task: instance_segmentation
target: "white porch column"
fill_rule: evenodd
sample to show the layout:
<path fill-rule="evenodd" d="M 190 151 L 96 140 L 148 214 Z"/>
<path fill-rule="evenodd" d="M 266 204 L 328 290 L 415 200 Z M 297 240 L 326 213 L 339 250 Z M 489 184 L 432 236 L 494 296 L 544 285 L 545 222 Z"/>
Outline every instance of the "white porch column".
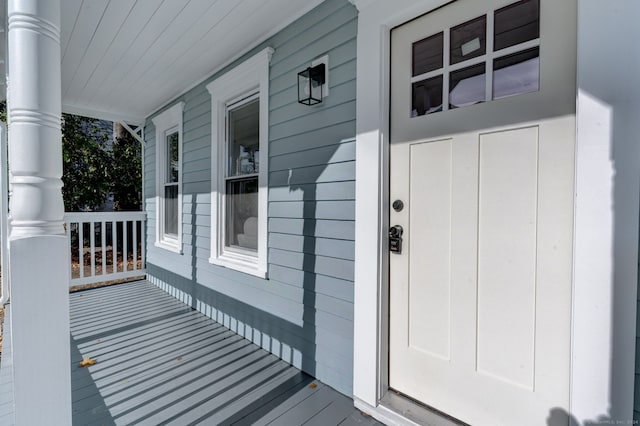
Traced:
<path fill-rule="evenodd" d="M 10 179 L 13 185 L 11 201 L 10 268 L 12 288 L 11 300 L 15 418 L 16 425 L 71 425 L 71 405 L 68 282 L 69 254 L 63 227 L 64 208 L 61 191 L 62 160 L 61 129 L 60 0 L 8 0 L 8 51 L 9 73 L 8 106 L 10 145 Z"/>

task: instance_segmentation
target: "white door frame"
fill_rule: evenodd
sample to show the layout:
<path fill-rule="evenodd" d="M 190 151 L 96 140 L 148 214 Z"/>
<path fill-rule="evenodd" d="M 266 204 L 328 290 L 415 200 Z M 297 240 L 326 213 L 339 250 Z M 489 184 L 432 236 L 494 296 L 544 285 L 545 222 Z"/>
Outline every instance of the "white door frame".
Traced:
<path fill-rule="evenodd" d="M 572 345 L 570 411 L 577 421 L 594 420 L 600 416 L 623 420 L 632 419 L 634 387 L 640 170 L 640 150 L 637 137 L 640 132 L 640 118 L 615 123 L 610 116 L 623 105 L 639 112 L 638 87 L 625 89 L 633 92 L 627 100 L 617 96 L 640 70 L 635 62 L 615 53 L 635 50 L 632 40 L 640 39 L 640 31 L 632 21 L 640 7 L 634 0 L 618 0 L 617 9 L 598 0 L 578 0 L 578 24 L 576 176 L 574 247 L 574 277 L 572 301 Z M 357 407 L 388 423 L 412 423 L 379 403 L 388 388 L 387 358 L 388 276 L 386 237 L 388 226 L 388 183 L 390 39 L 390 29 L 445 4 L 450 0 L 350 0 L 359 10 L 357 47 L 356 206 L 354 338 L 354 400 Z M 594 51 L 593 43 L 619 47 Z M 617 63 L 619 67 L 601 67 L 600 63 Z M 627 163 L 615 162 L 613 157 L 629 159 Z M 621 228 L 629 238 L 619 238 Z M 600 89 L 594 98 L 593 87 Z"/>

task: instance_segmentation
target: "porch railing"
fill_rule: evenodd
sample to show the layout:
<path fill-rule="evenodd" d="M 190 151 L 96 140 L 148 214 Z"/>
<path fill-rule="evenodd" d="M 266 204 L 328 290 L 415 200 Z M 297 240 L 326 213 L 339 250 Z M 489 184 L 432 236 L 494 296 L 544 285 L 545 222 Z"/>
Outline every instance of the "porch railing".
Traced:
<path fill-rule="evenodd" d="M 65 213 L 66 233 L 71 257 L 70 274 L 70 287 L 142 276 L 146 275 L 145 256 L 145 230 L 146 212 L 88 212 L 86 213 Z"/>

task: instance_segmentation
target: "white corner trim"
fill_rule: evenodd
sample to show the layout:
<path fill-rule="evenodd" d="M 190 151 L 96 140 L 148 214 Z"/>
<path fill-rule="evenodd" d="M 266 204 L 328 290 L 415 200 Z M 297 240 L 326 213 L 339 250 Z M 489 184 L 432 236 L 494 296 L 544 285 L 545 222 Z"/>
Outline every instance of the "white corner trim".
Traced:
<path fill-rule="evenodd" d="M 183 152 L 183 115 L 185 102 L 180 101 L 151 119 L 155 127 L 156 161 L 156 198 L 155 196 L 156 207 L 155 246 L 175 253 L 182 254 L 182 200 L 183 170 L 182 166 Z M 178 221 L 177 238 L 169 237 L 165 238 L 163 229 L 164 219 L 164 189 L 162 181 L 164 180 L 166 151 L 164 148 L 166 132 L 175 129 L 178 131 L 178 155 L 179 159 L 178 186 Z"/>
<path fill-rule="evenodd" d="M 211 252 L 210 263 L 230 268 L 264 278 L 267 273 L 267 237 L 268 189 L 269 75 L 269 65 L 274 49 L 267 47 L 210 83 L 206 87 L 211 96 L 211 135 L 212 139 L 211 150 Z M 224 181 L 224 167 L 220 165 L 225 158 L 225 117 L 227 105 L 255 93 L 258 93 L 259 105 L 259 149 L 262 160 L 258 176 L 258 239 L 257 256 L 225 250 L 223 242 L 225 220 L 224 215 L 224 198 L 225 194 Z"/>

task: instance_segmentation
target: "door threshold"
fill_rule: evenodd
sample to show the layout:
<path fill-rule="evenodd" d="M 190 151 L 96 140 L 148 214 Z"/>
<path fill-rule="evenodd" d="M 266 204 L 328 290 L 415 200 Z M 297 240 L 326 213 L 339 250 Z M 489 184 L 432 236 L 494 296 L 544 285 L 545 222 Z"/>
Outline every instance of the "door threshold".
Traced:
<path fill-rule="evenodd" d="M 406 396 L 389 389 L 380 401 L 378 405 L 374 407 L 354 397 L 354 405 L 360 410 L 370 415 L 380 421 L 388 425 L 419 426 L 468 426 L 467 424 L 451 417 L 430 407 L 424 405 Z"/>

